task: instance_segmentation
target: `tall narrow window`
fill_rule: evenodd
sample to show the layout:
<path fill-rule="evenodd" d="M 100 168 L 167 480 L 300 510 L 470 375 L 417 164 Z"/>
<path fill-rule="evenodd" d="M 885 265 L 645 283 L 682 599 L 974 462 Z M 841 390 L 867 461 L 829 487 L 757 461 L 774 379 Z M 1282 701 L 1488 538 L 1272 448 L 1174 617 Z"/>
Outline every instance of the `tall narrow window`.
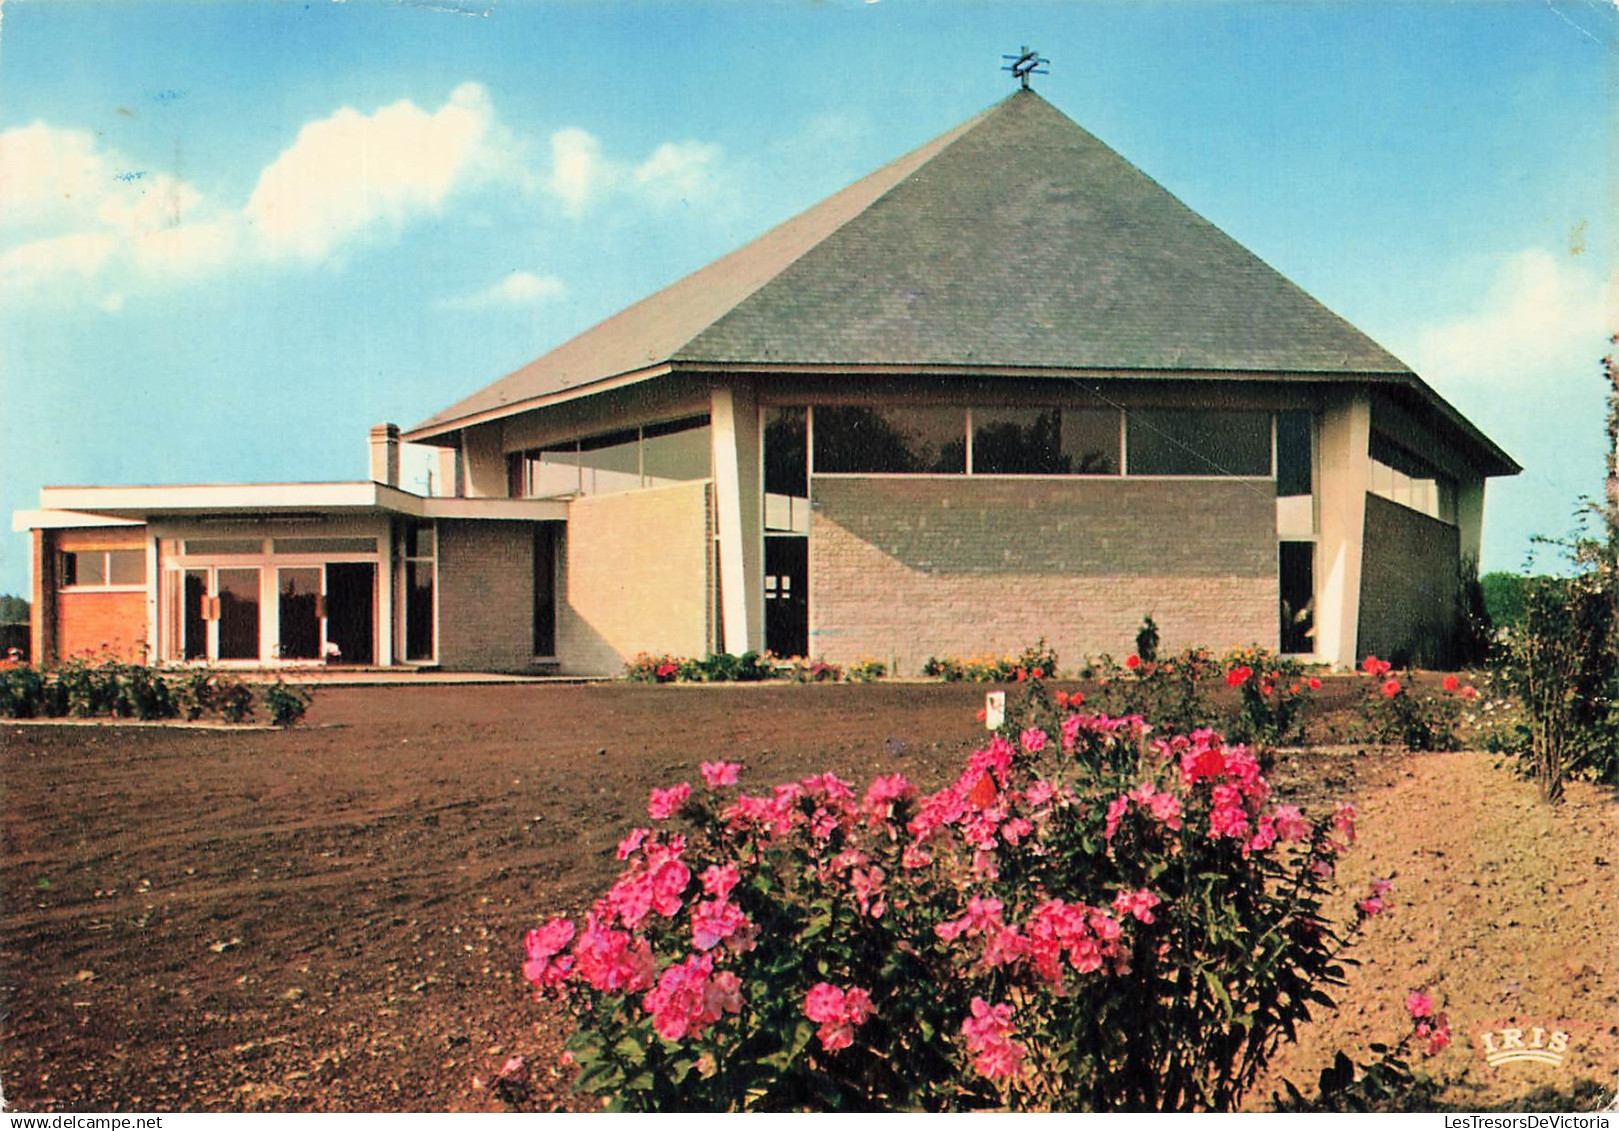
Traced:
<path fill-rule="evenodd" d="M 1315 534 L 1313 484 L 1313 416 L 1305 411 L 1285 411 L 1276 414 L 1276 482 L 1278 535 L 1282 538 L 1309 538 Z"/>
<path fill-rule="evenodd" d="M 1311 542 L 1284 541 L 1279 544 L 1280 637 L 1281 652 L 1288 654 L 1305 654 L 1314 652 L 1314 588 L 1313 573 L 1315 544 Z"/>
<path fill-rule="evenodd" d="M 403 540 L 405 603 L 404 657 L 407 662 L 431 662 L 435 657 L 435 619 L 436 529 L 432 522 L 410 522 L 405 525 Z"/>
<path fill-rule="evenodd" d="M 807 418 L 805 409 L 798 407 L 770 407 L 765 410 L 763 439 L 764 527 L 767 532 L 807 534 L 808 530 Z"/>
<path fill-rule="evenodd" d="M 556 568 L 558 524 L 540 523 L 535 525 L 533 545 L 533 655 L 537 657 L 550 657 L 556 655 Z"/>

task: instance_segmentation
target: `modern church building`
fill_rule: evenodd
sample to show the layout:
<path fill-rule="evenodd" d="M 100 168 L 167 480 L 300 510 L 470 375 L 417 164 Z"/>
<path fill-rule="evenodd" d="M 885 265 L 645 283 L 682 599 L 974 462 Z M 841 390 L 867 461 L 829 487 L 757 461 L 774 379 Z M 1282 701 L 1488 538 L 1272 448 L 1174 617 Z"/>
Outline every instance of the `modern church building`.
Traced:
<path fill-rule="evenodd" d="M 332 662 L 517 672 L 614 673 L 635 653 L 767 650 L 840 662 L 873 657 L 914 675 L 928 655 L 1013 650 L 1044 636 L 1065 657 L 1127 652 L 1144 614 L 1160 624 L 1164 647 L 1257 645 L 1345 667 L 1369 652 L 1435 660 L 1455 616 L 1460 576 L 1479 553 L 1486 479 L 1519 472 L 1518 465 L 1401 362 L 1214 227 L 1033 92 L 1023 90 L 764 235 L 403 432 L 389 424 L 371 430 L 371 479 L 352 483 L 44 488 L 39 509 L 16 516 L 34 534 L 34 657 L 46 662 L 106 644 L 128 655 L 264 667 Z M 398 487 L 401 440 L 440 448 L 440 492 L 424 497 Z"/>

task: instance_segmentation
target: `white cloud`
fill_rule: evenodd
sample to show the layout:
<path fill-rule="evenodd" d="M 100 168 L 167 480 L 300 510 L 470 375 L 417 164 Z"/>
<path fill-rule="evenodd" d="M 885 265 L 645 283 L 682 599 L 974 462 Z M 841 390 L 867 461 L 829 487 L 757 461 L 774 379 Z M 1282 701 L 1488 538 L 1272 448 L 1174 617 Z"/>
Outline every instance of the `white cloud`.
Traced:
<path fill-rule="evenodd" d="M 0 254 L 0 280 L 7 285 L 30 289 L 47 287 L 60 281 L 93 279 L 102 272 L 116 247 L 116 240 L 106 233 L 74 233 L 66 235 L 34 240 Z"/>
<path fill-rule="evenodd" d="M 106 158 L 99 152 L 93 135 L 85 131 L 55 128 L 41 121 L 0 132 L 0 219 L 9 230 L 76 223 L 93 213 L 110 183 Z"/>
<path fill-rule="evenodd" d="M 603 158 L 600 141 L 583 129 L 567 128 L 552 135 L 551 144 L 553 169 L 546 187 L 560 198 L 570 215 L 579 215 L 618 180 L 618 170 Z"/>
<path fill-rule="evenodd" d="M 304 125 L 293 145 L 264 169 L 244 211 L 264 251 L 272 257 L 288 255 L 316 261 L 349 240 L 378 229 L 397 231 L 410 219 L 438 210 L 454 192 L 486 177 L 502 164 L 497 143 L 498 125 L 487 91 L 477 83 L 466 83 L 456 88 L 442 107 L 430 114 L 406 99 L 366 115 L 346 106 L 327 118 Z"/>
<path fill-rule="evenodd" d="M 1476 311 L 1420 333 L 1416 351 L 1417 369 L 1443 383 L 1485 383 L 1501 388 L 1524 387 L 1546 380 L 1586 374 L 1606 350 L 1607 336 L 1619 328 L 1619 274 L 1606 278 L 1578 261 L 1536 247 L 1515 254 L 1500 265 L 1490 289 Z"/>
<path fill-rule="evenodd" d="M 662 142 L 642 161 L 635 165 L 605 156 L 601 141 L 583 129 L 569 127 L 551 135 L 552 166 L 549 176 L 542 181 L 542 187 L 560 200 L 567 215 L 577 218 L 604 201 L 616 197 L 637 200 L 660 207 L 701 198 L 711 198 L 722 183 L 723 149 L 716 144 L 696 141 Z"/>
<path fill-rule="evenodd" d="M 439 305 L 447 309 L 480 309 L 502 307 L 529 307 L 560 298 L 567 293 L 565 283 L 553 276 L 542 276 L 528 271 L 517 271 L 509 274 L 491 286 L 468 295 L 443 300 Z"/>

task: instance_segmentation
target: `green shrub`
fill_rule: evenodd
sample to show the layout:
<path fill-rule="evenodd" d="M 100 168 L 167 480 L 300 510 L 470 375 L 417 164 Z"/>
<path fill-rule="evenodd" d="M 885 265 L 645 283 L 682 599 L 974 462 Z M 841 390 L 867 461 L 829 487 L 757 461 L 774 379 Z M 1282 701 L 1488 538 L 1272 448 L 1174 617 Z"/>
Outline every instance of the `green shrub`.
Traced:
<path fill-rule="evenodd" d="M 886 677 L 888 673 L 886 663 L 878 660 L 863 657 L 858 659 L 847 668 L 846 679 L 852 683 L 862 683 L 878 681 Z"/>
<path fill-rule="evenodd" d="M 1363 713 L 1369 740 L 1383 745 L 1398 746 L 1412 752 L 1449 751 L 1460 749 L 1459 727 L 1464 703 L 1477 698 L 1476 688 L 1462 684 L 1458 676 L 1446 675 L 1441 694 L 1419 693 L 1410 672 L 1394 673 L 1392 664 L 1369 655 L 1363 662 L 1361 670 L 1371 681 L 1363 696 Z"/>
<path fill-rule="evenodd" d="M 19 719 L 34 718 L 44 713 L 45 701 L 45 678 L 39 670 L 28 664 L 0 664 L 0 717 Z"/>
<path fill-rule="evenodd" d="M 307 688 L 287 685 L 279 679 L 264 689 L 263 699 L 271 721 L 277 727 L 289 727 L 302 719 L 313 699 L 313 693 Z"/>
<path fill-rule="evenodd" d="M 1007 682 L 1055 678 L 1058 668 L 1057 652 L 1041 638 L 1037 644 L 1025 648 L 1017 655 L 1009 654 L 997 657 L 991 654 L 961 658 L 953 656 L 931 657 L 923 664 L 922 675 L 948 682 Z"/>

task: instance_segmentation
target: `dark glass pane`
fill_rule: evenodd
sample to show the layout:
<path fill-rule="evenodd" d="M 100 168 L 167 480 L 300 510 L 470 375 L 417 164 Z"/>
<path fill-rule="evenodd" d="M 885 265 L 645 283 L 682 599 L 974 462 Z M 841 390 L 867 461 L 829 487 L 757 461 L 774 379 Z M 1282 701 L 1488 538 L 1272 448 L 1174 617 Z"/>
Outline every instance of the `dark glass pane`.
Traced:
<path fill-rule="evenodd" d="M 210 539 L 186 539 L 185 544 L 185 553 L 189 555 L 218 554 L 259 554 L 263 552 L 263 541 L 259 539 L 229 538 L 212 538 Z"/>
<path fill-rule="evenodd" d="M 974 410 L 973 464 L 975 474 L 1117 474 L 1120 438 L 1119 416 L 1116 411 L 1075 410 L 1054 408 L 987 408 Z"/>
<path fill-rule="evenodd" d="M 319 660 L 321 640 L 319 599 L 322 570 L 318 567 L 281 569 L 278 573 L 278 605 L 279 655 L 282 659 Z"/>
<path fill-rule="evenodd" d="M 960 474 L 965 473 L 965 411 L 957 408 L 873 408 L 861 406 L 827 406 L 814 408 L 814 468 L 817 473 L 915 473 Z"/>
<path fill-rule="evenodd" d="M 1271 413 L 1259 411 L 1131 410 L 1127 415 L 1128 447 L 1128 472 L 1133 475 L 1244 476 L 1268 478 L 1271 474 Z"/>
<path fill-rule="evenodd" d="M 1313 576 L 1314 542 L 1282 542 L 1279 547 L 1280 629 L 1281 652 L 1286 653 L 1310 653 L 1314 651 L 1313 636 Z"/>
<path fill-rule="evenodd" d="M 204 607 L 207 595 L 207 572 L 202 570 L 186 570 L 184 576 L 183 613 L 183 659 L 188 660 L 205 660 L 207 656 L 207 621 Z"/>
<path fill-rule="evenodd" d="M 305 537 L 301 538 L 278 538 L 273 541 L 274 552 L 278 554 L 326 554 L 375 553 L 377 549 L 376 539 L 363 537 Z"/>
<path fill-rule="evenodd" d="M 800 407 L 770 407 L 765 410 L 763 440 L 764 491 L 769 494 L 797 497 L 808 497 L 806 430 L 807 411 Z"/>
<path fill-rule="evenodd" d="M 327 643 L 338 646 L 335 658 L 344 663 L 371 664 L 375 656 L 375 587 L 376 567 L 369 563 L 331 563 L 326 566 L 327 620 Z"/>
<path fill-rule="evenodd" d="M 540 524 L 535 527 L 533 557 L 533 656 L 554 656 L 556 649 L 556 527 L 551 524 Z"/>
<path fill-rule="evenodd" d="M 405 660 L 410 661 L 431 661 L 434 657 L 434 564 L 430 561 L 411 561 L 406 563 L 405 618 Z"/>
<path fill-rule="evenodd" d="M 413 523 L 407 523 L 404 529 L 404 555 L 410 558 L 432 558 L 435 553 L 435 526 L 430 522 Z"/>
<path fill-rule="evenodd" d="M 222 660 L 255 660 L 259 659 L 260 603 L 259 594 L 260 570 L 253 569 L 221 569 L 217 571 L 218 625 L 218 658 Z"/>
<path fill-rule="evenodd" d="M 1276 414 L 1276 427 L 1277 495 L 1282 497 L 1312 494 L 1313 486 L 1312 463 L 1312 415 L 1307 412 L 1288 411 Z"/>

